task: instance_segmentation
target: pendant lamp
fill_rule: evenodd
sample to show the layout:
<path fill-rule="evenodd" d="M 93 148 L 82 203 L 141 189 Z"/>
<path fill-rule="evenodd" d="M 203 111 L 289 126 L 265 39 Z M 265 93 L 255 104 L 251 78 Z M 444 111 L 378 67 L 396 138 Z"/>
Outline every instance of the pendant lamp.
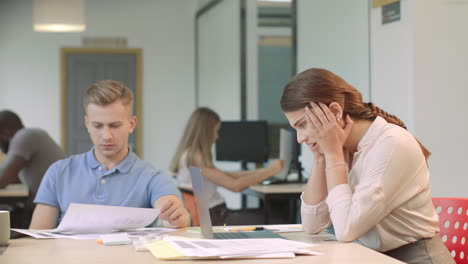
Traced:
<path fill-rule="evenodd" d="M 83 32 L 86 28 L 84 16 L 84 0 L 33 0 L 33 27 L 35 32 Z"/>

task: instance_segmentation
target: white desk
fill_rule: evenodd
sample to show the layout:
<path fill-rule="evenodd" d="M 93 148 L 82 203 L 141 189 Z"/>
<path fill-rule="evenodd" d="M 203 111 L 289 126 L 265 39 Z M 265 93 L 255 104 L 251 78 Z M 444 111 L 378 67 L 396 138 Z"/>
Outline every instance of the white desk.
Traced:
<path fill-rule="evenodd" d="M 10 214 L 11 225 L 15 227 L 26 227 L 29 223 L 29 218 L 24 208 L 28 201 L 29 197 L 29 192 L 27 186 L 23 184 L 11 184 L 4 188 L 0 189 L 0 204 L 3 210 L 9 210 L 11 215 Z"/>
<path fill-rule="evenodd" d="M 11 184 L 6 187 L 1 189 L 0 190 L 0 204 L 14 204 L 18 202 L 24 202 L 28 199 L 29 193 L 27 186 L 23 184 Z"/>
<path fill-rule="evenodd" d="M 7 197 L 28 197 L 29 194 L 27 186 L 24 184 L 12 184 L 8 185 L 4 188 L 0 188 L 0 198 Z"/>
<path fill-rule="evenodd" d="M 173 262 L 158 260 L 149 252 L 136 252 L 133 246 L 129 245 L 121 246 L 107 246 L 99 245 L 93 240 L 50 239 L 42 240 L 30 238 L 23 238 L 19 239 L 11 240 L 7 247 L 0 247 L 0 263 L 28 264 L 32 263 L 37 264 L 65 264 L 69 263 L 120 264 L 136 263 L 140 264 L 153 263 L 166 263 L 182 264 L 198 262 L 199 263 L 206 263 L 206 261 L 177 261 Z M 355 243 L 342 243 L 334 241 L 325 241 L 325 236 L 309 236 L 302 232 L 284 233 L 282 235 L 290 239 L 304 242 L 315 243 L 320 243 L 318 247 L 312 249 L 326 253 L 324 255 L 316 256 L 298 256 L 292 259 L 224 260 L 209 261 L 210 263 L 271 264 L 282 263 L 301 264 L 306 263 L 310 264 L 319 263 L 335 263 L 340 264 L 347 263 L 351 264 L 356 263 L 375 263 L 384 264 L 403 263 L 394 259 Z M 193 234 L 188 234 L 182 229 L 171 234 L 184 236 L 199 237 Z"/>
<path fill-rule="evenodd" d="M 264 221 L 265 224 L 273 224 L 270 222 L 272 214 L 272 203 L 276 200 L 289 200 L 289 210 L 288 223 L 299 223 L 297 217 L 299 200 L 302 193 L 306 186 L 306 183 L 286 183 L 284 184 L 258 185 L 254 185 L 242 191 L 242 195 L 256 196 L 254 197 L 260 198 L 263 203 L 263 207 Z M 246 200 L 243 196 L 243 208 L 246 208 L 245 201 Z"/>

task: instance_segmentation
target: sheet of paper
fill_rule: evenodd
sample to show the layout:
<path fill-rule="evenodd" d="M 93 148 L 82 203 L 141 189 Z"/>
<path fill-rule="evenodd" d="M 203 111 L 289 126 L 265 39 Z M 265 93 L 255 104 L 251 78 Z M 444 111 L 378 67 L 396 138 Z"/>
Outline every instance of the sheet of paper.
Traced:
<path fill-rule="evenodd" d="M 186 256 L 182 253 L 176 249 L 168 242 L 164 240 L 160 240 L 146 245 L 148 249 L 156 258 L 169 260 L 172 259 L 218 259 L 222 258 L 229 259 L 233 259 L 240 258 L 238 259 L 253 258 L 291 258 L 295 257 L 295 253 L 279 253 L 261 254 L 241 256 L 224 256 L 220 257 L 216 256 L 202 256 L 204 257 L 196 256 Z"/>
<path fill-rule="evenodd" d="M 184 258 L 240 258 L 265 256 L 267 257 L 274 254 L 278 257 L 292 257 L 291 253 L 308 254 L 312 255 L 321 253 L 309 250 L 316 245 L 283 239 L 224 239 L 220 240 L 204 239 L 197 239 L 189 240 L 176 238 L 168 236 L 163 240 L 154 242 L 147 246 L 156 257 L 164 259 Z"/>
<path fill-rule="evenodd" d="M 255 258 L 294 258 L 295 256 L 295 254 L 291 252 L 287 252 L 283 253 L 278 253 L 258 254 L 244 255 L 224 256 L 220 256 L 220 258 L 225 259 L 236 259 Z"/>
<path fill-rule="evenodd" d="M 163 259 L 178 259 L 183 258 L 186 256 L 185 255 L 176 249 L 169 243 L 166 241 L 162 240 L 158 240 L 158 241 L 153 242 L 146 245 L 146 247 L 156 258 Z"/>
<path fill-rule="evenodd" d="M 64 234 L 54 233 L 49 230 L 20 229 L 11 228 L 14 231 L 19 232 L 38 239 L 65 238 L 79 240 L 93 239 L 93 240 L 97 239 L 102 235 L 114 234 L 123 233 L 127 235 L 132 238 L 136 238 L 148 236 L 155 236 L 170 232 L 176 230 L 172 228 L 160 228 L 154 227 L 156 228 L 140 228 L 131 230 L 127 230 L 123 232 L 102 233 L 82 234 Z"/>
<path fill-rule="evenodd" d="M 190 227 L 186 229 L 187 234 L 188 233 L 195 234 L 202 234 L 201 231 L 200 227 L 196 226 L 198 227 Z M 226 230 L 226 228 L 220 227 L 213 227 L 213 232 L 225 232 Z"/>
<path fill-rule="evenodd" d="M 160 214 L 160 209 L 126 207 L 114 206 L 98 205 L 71 203 L 68 209 L 58 227 L 51 232 L 66 234 L 108 233 L 119 230 L 142 228 L 151 224 Z"/>
<path fill-rule="evenodd" d="M 299 232 L 303 231 L 303 228 L 301 224 L 288 224 L 284 225 L 267 225 L 263 227 L 277 233 L 295 232 Z"/>
<path fill-rule="evenodd" d="M 13 228 L 10 230 L 20 233 L 33 237 L 33 238 L 42 239 L 61 238 L 68 237 L 67 235 L 55 234 L 50 232 L 50 230 L 43 230 L 25 229 L 21 229 Z"/>
<path fill-rule="evenodd" d="M 153 227 L 149 227 L 147 228 L 141 228 L 125 230 L 126 233 L 131 237 L 139 237 L 150 236 L 154 236 L 170 232 L 177 230 L 173 228 Z"/>

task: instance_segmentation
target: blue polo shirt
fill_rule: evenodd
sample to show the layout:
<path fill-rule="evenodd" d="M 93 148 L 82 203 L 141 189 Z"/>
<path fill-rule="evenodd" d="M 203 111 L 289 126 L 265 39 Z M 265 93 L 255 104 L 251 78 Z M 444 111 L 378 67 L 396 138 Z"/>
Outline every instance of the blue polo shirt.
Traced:
<path fill-rule="evenodd" d="M 95 158 L 94 153 L 94 147 L 89 152 L 72 156 L 64 160 L 57 161 L 49 167 L 41 183 L 34 202 L 53 206 L 60 209 L 60 222 L 70 203 L 77 203 L 120 206 L 146 208 L 152 208 L 156 200 L 160 197 L 167 195 L 178 195 L 177 187 L 169 175 L 158 169 L 156 169 L 150 164 L 140 159 L 131 151 L 118 165 L 110 170 L 106 170 L 104 165 L 100 164 Z"/>

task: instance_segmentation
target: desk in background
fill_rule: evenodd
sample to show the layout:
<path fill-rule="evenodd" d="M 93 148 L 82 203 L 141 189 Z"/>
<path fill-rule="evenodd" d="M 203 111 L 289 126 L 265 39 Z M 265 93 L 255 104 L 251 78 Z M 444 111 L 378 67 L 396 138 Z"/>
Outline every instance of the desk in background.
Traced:
<path fill-rule="evenodd" d="M 0 205 L 7 205 L 13 207 L 14 207 L 22 203 L 24 204 L 27 200 L 29 195 L 28 187 L 24 184 L 11 184 L 9 185 L 8 185 L 4 188 L 0 188 Z M 3 162 L 6 157 L 1 151 L 0 154 L 0 163 Z"/>
<path fill-rule="evenodd" d="M 289 204 L 288 223 L 299 223 L 298 212 L 300 196 L 305 188 L 307 183 L 286 183 L 284 184 L 258 185 L 254 185 L 242 191 L 242 208 L 246 208 L 246 196 L 254 196 L 261 199 L 262 203 L 262 208 L 264 216 L 264 224 L 272 224 L 271 221 L 273 213 L 272 208 L 275 200 L 287 200 Z"/>
<path fill-rule="evenodd" d="M 6 210 L 10 211 L 10 218 L 12 227 L 20 228 L 24 228 L 29 224 L 26 218 L 25 206 L 29 198 L 29 192 L 27 186 L 23 184 L 11 184 L 4 188 L 0 189 L 0 210 Z"/>
<path fill-rule="evenodd" d="M 1 189 L 0 190 L 0 204 L 16 205 L 19 203 L 25 203 L 29 196 L 29 192 L 27 186 L 23 184 L 11 184 L 6 187 Z"/>
<path fill-rule="evenodd" d="M 110 246 L 99 245 L 93 240 L 49 239 L 20 238 L 11 240 L 7 247 L 0 247 L 0 263 L 30 264 L 28 263 L 41 264 L 86 263 L 118 264 L 139 263 L 139 264 L 170 263 L 183 264 L 196 262 L 201 263 L 206 263 L 203 261 L 197 261 L 189 260 L 185 261 L 179 260 L 173 262 L 156 259 L 150 252 L 136 252 L 132 245 Z M 312 264 L 319 263 L 323 264 L 332 263 L 349 263 L 347 264 L 363 263 L 396 264 L 401 262 L 363 246 L 355 243 L 343 243 L 335 241 L 327 241 L 326 236 L 320 235 L 307 235 L 303 232 L 297 232 L 293 233 L 282 233 L 286 238 L 303 242 L 320 244 L 312 249 L 324 253 L 324 255 L 314 256 L 298 256 L 292 259 L 257 259 L 235 260 L 222 260 L 210 261 L 210 263 L 264 264 L 289 263 L 293 264 L 298 263 L 305 263 Z M 200 238 L 199 235 L 185 233 L 185 229 L 180 229 L 169 234 L 173 235 L 186 236 Z"/>

